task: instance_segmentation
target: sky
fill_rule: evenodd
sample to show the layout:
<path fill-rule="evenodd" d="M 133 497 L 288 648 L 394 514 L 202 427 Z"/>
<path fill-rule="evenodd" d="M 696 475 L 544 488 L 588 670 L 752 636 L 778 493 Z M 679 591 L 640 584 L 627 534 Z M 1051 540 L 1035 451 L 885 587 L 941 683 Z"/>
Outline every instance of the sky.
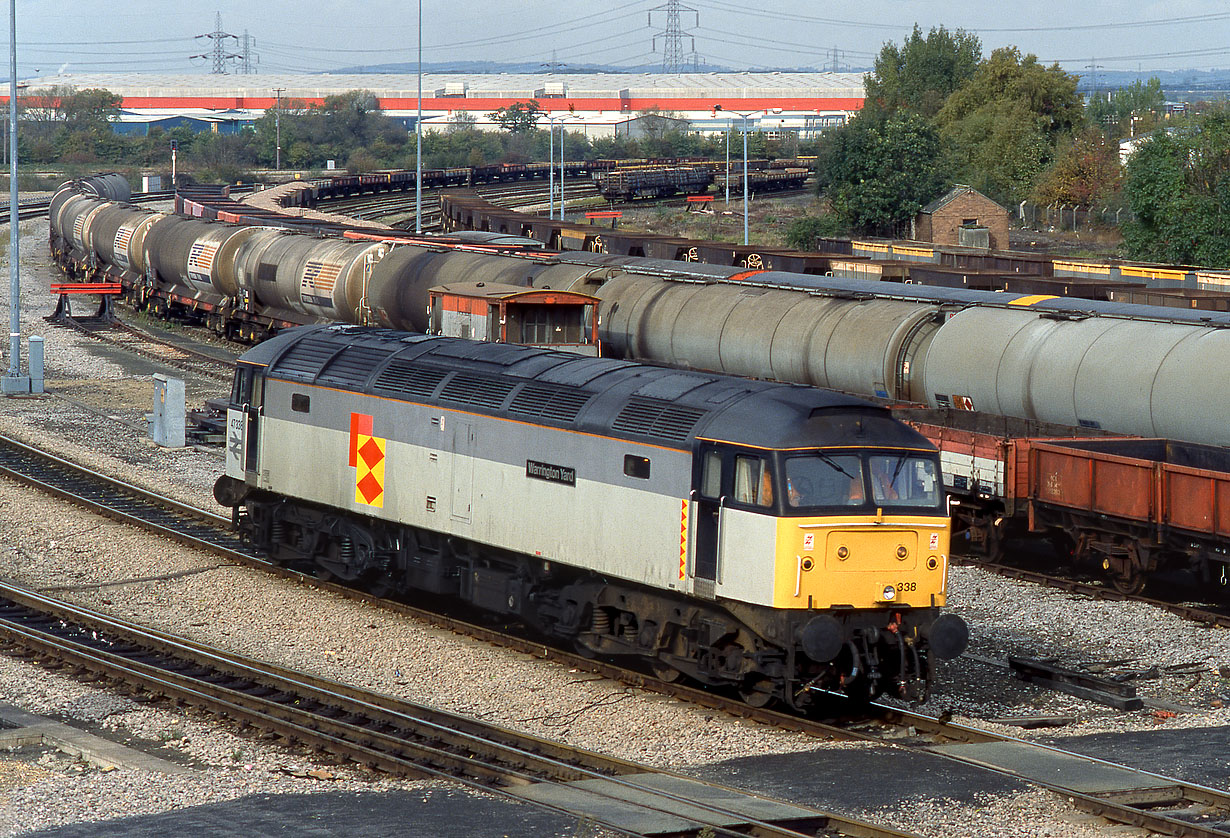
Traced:
<path fill-rule="evenodd" d="M 823 69 L 869 68 L 885 41 L 902 42 L 916 23 L 925 32 L 939 26 L 976 33 L 987 56 L 995 48 L 1011 45 L 1078 74 L 1108 70 L 1212 69 L 1230 67 L 1230 5 L 1221 0 L 1171 0 L 1159 2 L 1084 0 L 1029 0 L 1013 3 L 961 0 L 869 0 L 841 4 L 796 0 L 683 0 L 680 18 L 685 54 L 695 49 L 701 65 L 741 69 L 807 66 Z M 199 36 L 215 31 L 216 14 L 221 13 L 221 32 L 249 38 L 255 72 L 270 74 L 325 72 L 348 66 L 415 61 L 417 46 L 417 6 L 414 0 L 221 0 L 206 4 L 143 0 L 16 0 L 18 78 L 69 73 L 210 73 L 214 39 Z M 662 62 L 667 1 L 555 0 L 422 0 L 423 62 L 482 61 L 632 66 Z M 242 54 L 242 41 L 222 39 L 227 53 Z"/>

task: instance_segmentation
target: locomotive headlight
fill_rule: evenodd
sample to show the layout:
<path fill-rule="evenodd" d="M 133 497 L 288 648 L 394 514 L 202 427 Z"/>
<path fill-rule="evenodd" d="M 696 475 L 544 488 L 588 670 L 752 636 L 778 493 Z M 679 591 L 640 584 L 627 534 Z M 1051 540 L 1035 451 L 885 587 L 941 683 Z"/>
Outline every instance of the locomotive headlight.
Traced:
<path fill-rule="evenodd" d="M 899 560 L 905 560 L 908 556 L 908 549 L 903 545 L 899 545 L 896 551 L 896 555 Z"/>
<path fill-rule="evenodd" d="M 895 588 L 891 585 L 886 585 L 883 591 L 883 599 L 886 601 L 891 601 L 895 599 Z"/>

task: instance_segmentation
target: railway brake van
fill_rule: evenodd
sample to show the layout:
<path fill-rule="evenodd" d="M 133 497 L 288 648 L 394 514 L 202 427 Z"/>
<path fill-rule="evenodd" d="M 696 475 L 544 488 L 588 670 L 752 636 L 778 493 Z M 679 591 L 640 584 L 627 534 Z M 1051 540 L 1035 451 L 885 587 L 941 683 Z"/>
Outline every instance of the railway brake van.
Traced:
<path fill-rule="evenodd" d="M 877 406 L 812 388 L 661 368 L 527 347 L 337 325 L 291 329 L 249 351 L 239 362 L 230 406 L 226 473 L 215 485 L 217 501 L 233 509 L 237 530 L 272 560 L 398 596 L 415 592 L 457 599 L 487 612 L 515 616 L 542 635 L 560 638 L 590 654 L 639 658 L 660 675 L 738 690 L 749 703 L 807 708 L 823 692 L 842 692 L 862 698 L 887 693 L 921 701 L 931 677 L 931 657 L 952 658 L 963 650 L 968 632 L 958 616 L 944 612 L 950 528 L 936 451 L 924 438 Z"/>

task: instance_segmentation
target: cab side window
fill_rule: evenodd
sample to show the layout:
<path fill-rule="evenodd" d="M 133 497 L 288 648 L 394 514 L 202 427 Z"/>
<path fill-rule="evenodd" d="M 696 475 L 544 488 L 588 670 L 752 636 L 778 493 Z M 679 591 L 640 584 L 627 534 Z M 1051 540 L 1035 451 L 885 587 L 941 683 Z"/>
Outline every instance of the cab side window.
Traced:
<path fill-rule="evenodd" d="M 717 451 L 707 451 L 704 455 L 702 466 L 701 494 L 706 497 L 717 498 L 721 496 L 721 486 L 722 454 Z"/>
<path fill-rule="evenodd" d="M 734 500 L 739 503 L 764 507 L 771 506 L 773 502 L 772 481 L 771 474 L 766 461 L 759 457 L 754 456 L 740 455 L 735 458 L 735 477 Z"/>

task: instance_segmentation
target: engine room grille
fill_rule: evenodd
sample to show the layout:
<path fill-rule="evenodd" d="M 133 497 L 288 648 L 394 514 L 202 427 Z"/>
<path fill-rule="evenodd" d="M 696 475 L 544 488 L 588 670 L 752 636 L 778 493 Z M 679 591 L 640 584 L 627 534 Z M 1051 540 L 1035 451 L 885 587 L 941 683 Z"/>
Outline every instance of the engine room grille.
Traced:
<path fill-rule="evenodd" d="M 518 382 L 485 377 L 463 373 L 458 373 L 446 384 L 440 396 L 441 400 L 447 400 L 494 409 L 502 406 L 506 398 Z"/>
<path fill-rule="evenodd" d="M 593 395 L 582 391 L 536 384 L 528 384 L 514 397 L 508 411 L 532 417 L 539 417 L 561 422 L 572 422 Z"/>
<path fill-rule="evenodd" d="M 704 410 L 680 406 L 644 399 L 632 398 L 616 418 L 612 425 L 612 430 L 681 442 L 686 440 L 701 418 L 707 414 Z"/>
<path fill-rule="evenodd" d="M 427 368 L 412 365 L 412 362 L 394 360 L 381 372 L 374 383 L 373 387 L 397 395 L 421 398 L 430 398 L 440 383 L 448 374 L 446 370 Z"/>
<path fill-rule="evenodd" d="M 322 369 L 342 346 L 332 340 L 312 339 L 304 339 L 296 344 L 275 362 L 273 372 L 288 379 L 311 383 Z"/>
<path fill-rule="evenodd" d="M 372 372 L 389 354 L 385 348 L 350 346 L 345 349 L 330 362 L 318 376 L 317 383 L 347 386 L 360 386 L 366 383 Z"/>

